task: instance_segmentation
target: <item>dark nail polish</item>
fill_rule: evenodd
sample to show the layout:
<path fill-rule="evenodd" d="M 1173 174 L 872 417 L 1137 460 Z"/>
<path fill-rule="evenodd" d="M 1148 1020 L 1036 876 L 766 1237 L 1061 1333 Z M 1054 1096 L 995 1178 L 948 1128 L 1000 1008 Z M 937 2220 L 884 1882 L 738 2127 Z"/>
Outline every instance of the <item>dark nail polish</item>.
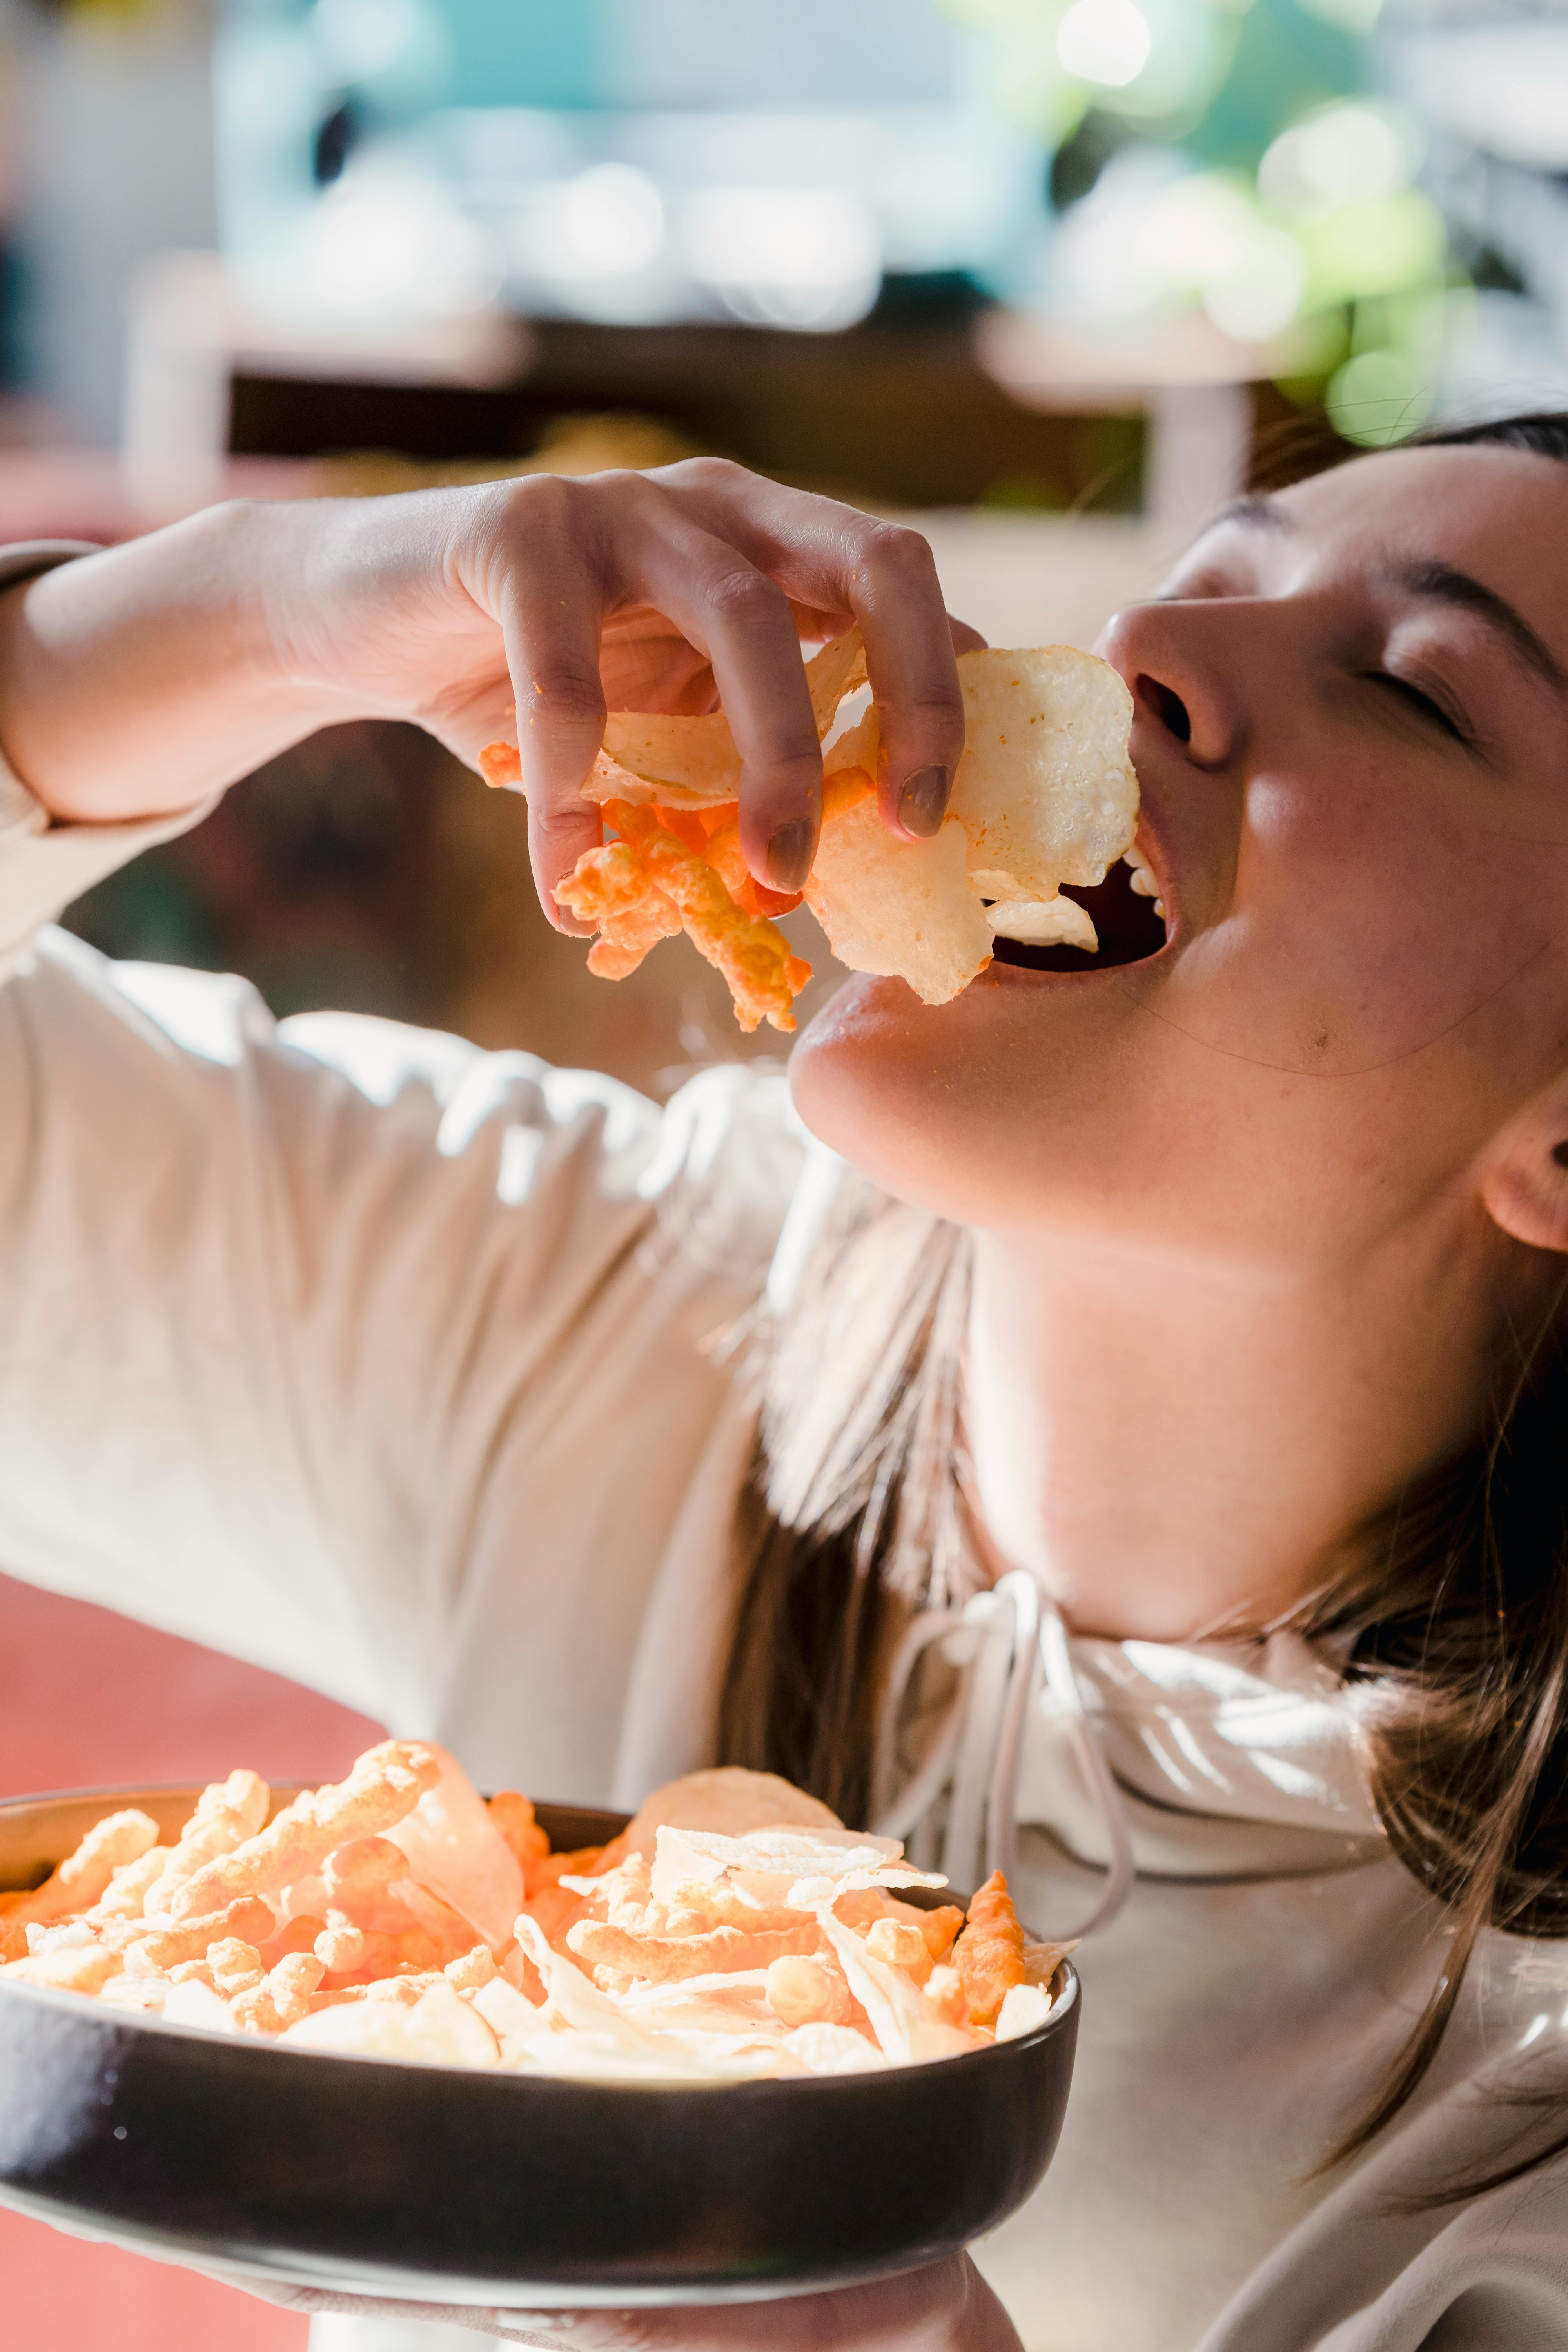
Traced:
<path fill-rule="evenodd" d="M 791 893 L 802 889 L 808 876 L 813 850 L 813 828 L 807 820 L 796 820 L 777 827 L 770 836 L 766 858 L 769 886 L 781 893 Z"/>
<path fill-rule="evenodd" d="M 916 772 L 905 780 L 899 795 L 899 818 L 906 831 L 922 838 L 933 836 L 939 830 L 946 811 L 950 782 L 949 772 L 944 766 L 930 765 Z"/>

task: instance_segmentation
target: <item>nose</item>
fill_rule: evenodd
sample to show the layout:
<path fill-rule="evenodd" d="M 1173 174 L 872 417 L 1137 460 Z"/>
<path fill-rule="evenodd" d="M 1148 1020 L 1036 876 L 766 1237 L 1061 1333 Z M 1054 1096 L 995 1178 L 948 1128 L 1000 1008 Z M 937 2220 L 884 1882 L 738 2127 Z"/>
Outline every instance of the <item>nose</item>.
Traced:
<path fill-rule="evenodd" d="M 1225 652 L 1226 622 L 1237 618 L 1230 601 L 1207 603 L 1193 600 L 1130 606 L 1113 617 L 1098 648 L 1123 677 L 1135 700 L 1134 734 L 1150 728 L 1184 747 L 1190 763 L 1206 771 L 1224 770 L 1239 756 L 1249 730 L 1247 706 Z"/>

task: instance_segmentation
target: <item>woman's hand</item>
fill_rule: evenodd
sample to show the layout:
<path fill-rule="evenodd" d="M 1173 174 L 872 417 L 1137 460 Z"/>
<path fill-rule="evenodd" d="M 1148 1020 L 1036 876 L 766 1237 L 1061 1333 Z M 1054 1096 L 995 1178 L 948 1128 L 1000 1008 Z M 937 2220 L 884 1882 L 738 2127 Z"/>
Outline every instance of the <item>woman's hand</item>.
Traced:
<path fill-rule="evenodd" d="M 919 534 L 708 458 L 641 474 L 549 478 L 391 498 L 222 508 L 0 595 L 0 743 L 45 804 L 61 817 L 103 822 L 186 808 L 320 725 L 366 715 L 416 720 L 471 764 L 486 742 L 518 734 L 537 883 L 554 920 L 553 887 L 600 836 L 597 813 L 581 799 L 609 707 L 701 711 L 721 698 L 742 755 L 742 842 L 750 867 L 775 888 L 799 887 L 821 822 L 821 761 L 800 661 L 800 641 L 860 623 L 882 719 L 882 810 L 891 829 L 910 838 L 936 831 L 964 735 L 953 646 L 979 641 L 946 617 L 930 550 Z"/>
<path fill-rule="evenodd" d="M 358 2301 L 307 2291 L 268 2291 L 266 2298 L 304 2312 L 335 2311 L 460 2325 L 503 2340 L 549 2347 L 549 2352 L 1020 2352 L 1019 2339 L 1002 2305 L 967 2256 L 954 2256 L 934 2265 L 875 2284 L 767 2302 L 727 2305 L 621 2311 L 531 2314 Z"/>

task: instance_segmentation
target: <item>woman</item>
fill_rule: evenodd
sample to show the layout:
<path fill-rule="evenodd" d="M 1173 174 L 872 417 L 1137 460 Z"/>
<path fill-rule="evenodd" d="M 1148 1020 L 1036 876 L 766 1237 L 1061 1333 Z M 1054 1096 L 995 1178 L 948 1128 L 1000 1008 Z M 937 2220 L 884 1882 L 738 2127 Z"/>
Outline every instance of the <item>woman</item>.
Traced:
<path fill-rule="evenodd" d="M 39 923 L 96 876 L 197 817 L 218 788 L 319 723 L 372 713 L 418 719 L 470 761 L 517 704 L 535 866 L 544 900 L 595 833 L 577 794 L 608 703 L 701 709 L 719 689 L 745 757 L 744 843 L 753 872 L 788 887 L 810 858 L 820 782 L 797 640 L 858 618 L 885 718 L 884 814 L 907 835 L 933 829 L 963 734 L 949 625 L 920 539 L 718 465 L 351 504 L 222 509 L 110 554 L 20 551 L 0 604 L 0 1556 L 12 1570 L 300 1675 L 408 1732 L 447 1738 L 480 1780 L 618 1800 L 715 1754 L 783 1769 L 965 1864 L 1016 1843 L 1020 1909 L 1046 1933 L 1093 1916 L 1079 2072 L 1061 2150 L 1042 2191 L 976 2258 L 856 2294 L 728 2313 L 580 2320 L 576 2344 L 918 2346 L 989 2352 L 1460 2352 L 1568 2345 L 1568 2181 L 1561 2139 L 1568 1624 L 1557 1322 L 1568 1241 L 1568 419 L 1542 419 L 1369 457 L 1219 519 L 1155 599 L 1116 618 L 1100 647 L 1133 688 L 1143 857 L 1167 912 L 1160 951 L 1069 974 L 999 962 L 949 1006 L 857 979 L 810 1027 L 782 1082 L 727 1070 L 696 1079 L 662 1115 L 613 1084 L 345 1016 L 272 1024 L 237 982 L 104 963 Z M 1030 1666 L 1039 1601 L 1072 1632 L 1037 1702 Z"/>

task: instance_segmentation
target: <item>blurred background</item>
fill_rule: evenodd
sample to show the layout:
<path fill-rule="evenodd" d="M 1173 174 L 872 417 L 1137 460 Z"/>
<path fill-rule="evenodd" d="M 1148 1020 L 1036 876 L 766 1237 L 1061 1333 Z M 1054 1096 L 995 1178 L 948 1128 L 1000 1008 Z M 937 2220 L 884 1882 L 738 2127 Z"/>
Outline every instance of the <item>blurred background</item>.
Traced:
<path fill-rule="evenodd" d="M 1568 403 L 1568 0 L 0 0 L 0 538 L 122 539 L 227 496 L 372 495 L 432 482 L 655 464 L 702 450 L 916 522 L 932 541 L 951 605 L 998 643 L 1089 642 L 1114 604 L 1145 592 L 1217 499 L 1437 419 Z M 674 943 L 612 989 L 542 922 L 528 887 L 521 803 L 485 790 L 411 729 L 334 729 L 247 780 L 196 833 L 144 858 L 70 910 L 70 926 L 110 952 L 244 971 L 280 1013 L 327 1005 L 374 1011 L 609 1069 L 657 1095 L 696 1063 L 747 1051 L 714 975 Z M 244 1759 L 279 1778 L 335 1773 L 374 1730 L 327 1698 L 0 1576 L 0 1790 L 205 1777 Z M 303 2352 L 304 2326 L 212 2284 L 0 2214 L 5 2352 Z M 798 943 L 831 986 L 832 962 L 803 914 Z"/>

